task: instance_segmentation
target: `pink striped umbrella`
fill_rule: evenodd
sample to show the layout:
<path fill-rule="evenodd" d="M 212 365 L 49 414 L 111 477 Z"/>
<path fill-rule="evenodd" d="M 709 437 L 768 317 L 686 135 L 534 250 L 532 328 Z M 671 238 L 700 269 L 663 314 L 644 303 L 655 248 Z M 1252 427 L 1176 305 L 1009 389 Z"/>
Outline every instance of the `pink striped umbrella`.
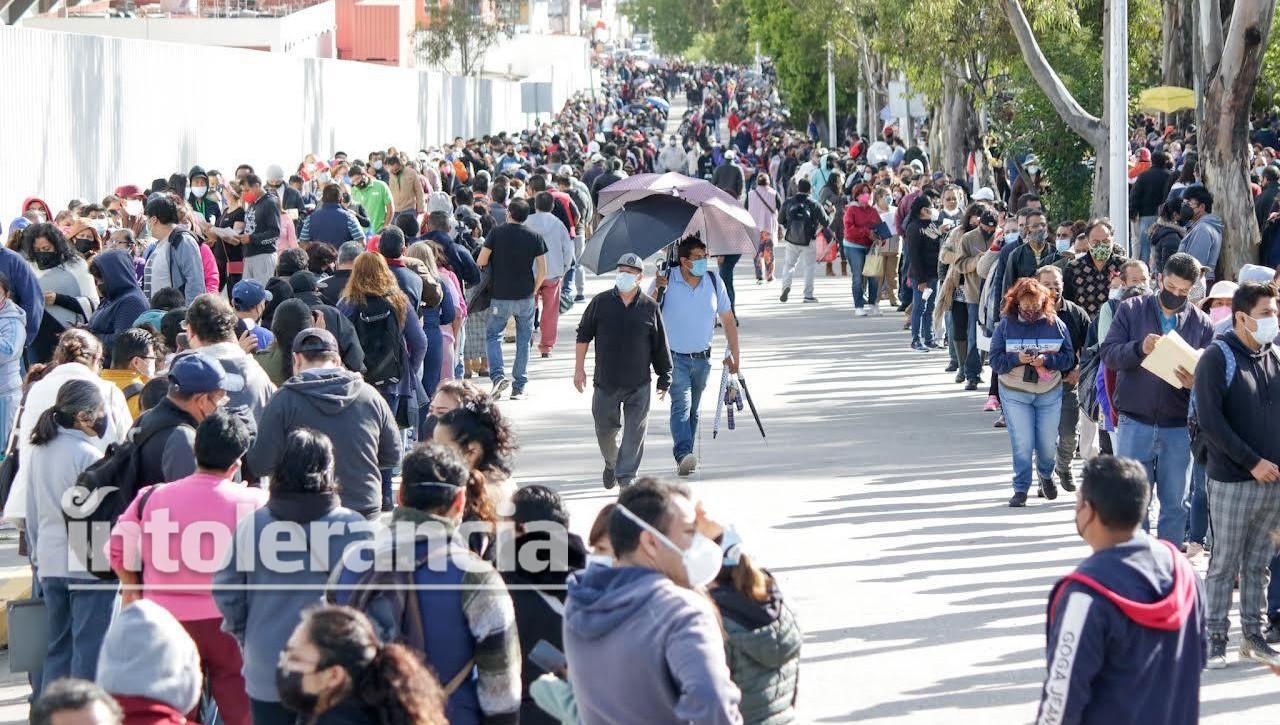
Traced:
<path fill-rule="evenodd" d="M 676 172 L 668 172 L 661 174 L 640 174 L 620 180 L 600 191 L 597 212 L 598 218 L 620 210 L 629 202 L 655 195 L 668 195 L 677 197 L 699 208 L 686 229 L 685 234 L 697 233 L 708 244 L 708 255 L 748 254 L 754 256 L 758 234 L 754 219 L 732 196 L 707 181 L 690 177 Z"/>

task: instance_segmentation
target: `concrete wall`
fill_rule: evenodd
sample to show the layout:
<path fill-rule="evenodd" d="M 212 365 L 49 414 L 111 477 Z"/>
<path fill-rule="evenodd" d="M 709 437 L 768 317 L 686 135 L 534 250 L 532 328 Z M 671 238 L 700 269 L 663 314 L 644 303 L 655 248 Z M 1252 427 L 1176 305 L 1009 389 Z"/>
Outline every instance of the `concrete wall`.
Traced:
<path fill-rule="evenodd" d="M 0 94 L 7 102 L 0 119 L 0 156 L 9 171 L 0 175 L 0 222 L 6 226 L 17 215 L 22 197 L 39 194 L 57 209 L 73 198 L 96 199 L 123 183 L 142 184 L 196 164 L 229 172 L 242 161 L 261 169 L 275 162 L 290 171 L 308 151 L 325 157 L 340 149 L 359 156 L 375 148 L 417 149 L 453 139 L 525 128 L 518 82 L 456 78 L 437 73 L 338 60 L 306 58 L 244 50 L 59 33 L 0 26 Z M 556 73 L 556 98 L 568 96 L 576 74 Z"/>

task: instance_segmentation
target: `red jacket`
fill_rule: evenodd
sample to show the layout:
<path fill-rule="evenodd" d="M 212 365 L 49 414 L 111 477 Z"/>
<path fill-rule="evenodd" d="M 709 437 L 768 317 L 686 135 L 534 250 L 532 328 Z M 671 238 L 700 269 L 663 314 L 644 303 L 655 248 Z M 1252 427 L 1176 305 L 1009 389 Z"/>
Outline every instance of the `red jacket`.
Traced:
<path fill-rule="evenodd" d="M 879 212 L 872 206 L 862 206 L 851 203 L 845 209 L 843 220 L 844 230 L 844 242 L 868 248 L 876 241 L 871 231 L 882 222 Z"/>

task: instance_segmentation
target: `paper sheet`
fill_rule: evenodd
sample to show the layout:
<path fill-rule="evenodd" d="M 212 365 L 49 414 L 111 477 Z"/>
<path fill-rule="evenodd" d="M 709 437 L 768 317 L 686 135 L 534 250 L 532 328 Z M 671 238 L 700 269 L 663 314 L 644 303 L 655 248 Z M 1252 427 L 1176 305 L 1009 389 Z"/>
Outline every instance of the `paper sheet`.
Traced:
<path fill-rule="evenodd" d="M 1175 372 L 1179 366 L 1193 373 L 1202 351 L 1194 349 L 1175 331 L 1171 331 L 1159 340 L 1152 351 L 1143 361 L 1141 367 L 1162 379 L 1175 388 L 1182 390 L 1183 386 Z"/>

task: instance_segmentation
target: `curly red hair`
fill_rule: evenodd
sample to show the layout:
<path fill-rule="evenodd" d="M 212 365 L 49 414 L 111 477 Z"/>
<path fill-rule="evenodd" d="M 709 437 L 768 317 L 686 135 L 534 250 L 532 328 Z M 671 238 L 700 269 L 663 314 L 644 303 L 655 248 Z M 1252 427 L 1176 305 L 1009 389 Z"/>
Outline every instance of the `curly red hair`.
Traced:
<path fill-rule="evenodd" d="M 1037 299 L 1041 312 L 1045 318 L 1051 320 L 1055 319 L 1055 310 L 1056 302 L 1054 293 L 1033 277 L 1027 277 L 1018 280 L 1005 296 L 1003 304 L 1003 312 L 1005 316 L 1018 316 L 1020 307 L 1019 301 L 1025 297 L 1033 297 Z"/>

